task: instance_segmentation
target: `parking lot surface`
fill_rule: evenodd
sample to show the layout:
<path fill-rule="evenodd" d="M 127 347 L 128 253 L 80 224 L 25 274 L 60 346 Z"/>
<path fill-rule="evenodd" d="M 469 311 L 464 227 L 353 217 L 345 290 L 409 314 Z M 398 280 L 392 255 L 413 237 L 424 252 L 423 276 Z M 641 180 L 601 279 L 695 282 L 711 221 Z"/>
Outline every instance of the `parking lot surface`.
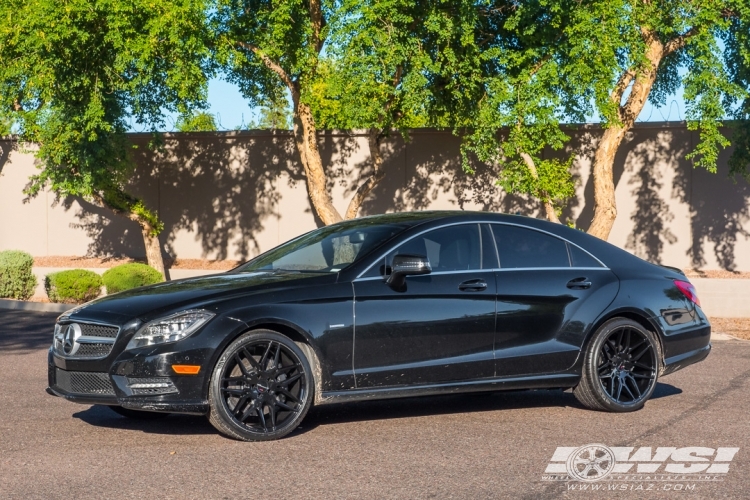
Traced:
<path fill-rule="evenodd" d="M 584 410 L 569 392 L 543 391 L 474 394 L 314 407 L 299 429 L 281 441 L 258 443 L 235 442 L 219 435 L 204 417 L 173 416 L 157 421 L 134 421 L 118 416 L 105 407 L 74 404 L 46 394 L 46 352 L 51 340 L 55 314 L 0 310 L 0 498 L 335 498 L 716 498 L 750 498 L 750 342 L 735 340 L 716 342 L 708 360 L 663 378 L 645 409 L 631 414 L 611 414 Z M 579 447 L 593 442 L 620 449 L 630 448 L 657 463 L 656 448 L 701 447 L 680 467 L 712 462 L 705 448 L 740 448 L 728 463 L 728 473 L 712 474 L 648 474 L 615 482 L 613 474 L 596 483 L 551 480 L 545 472 L 558 447 Z"/>

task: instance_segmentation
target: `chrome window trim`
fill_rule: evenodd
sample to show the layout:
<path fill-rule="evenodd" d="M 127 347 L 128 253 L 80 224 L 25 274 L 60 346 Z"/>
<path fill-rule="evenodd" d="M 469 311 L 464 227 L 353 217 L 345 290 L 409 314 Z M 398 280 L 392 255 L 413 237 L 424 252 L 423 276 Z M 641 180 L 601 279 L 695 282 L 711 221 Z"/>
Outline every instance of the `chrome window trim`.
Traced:
<path fill-rule="evenodd" d="M 560 240 L 579 249 L 593 258 L 595 261 L 600 263 L 602 267 L 568 267 L 564 268 L 558 267 L 554 268 L 550 267 L 518 268 L 503 268 L 493 269 L 493 271 L 536 270 L 559 270 L 563 269 L 574 270 L 596 270 L 600 269 L 611 270 L 601 260 L 580 246 L 564 238 L 544 230 L 530 227 L 521 224 L 504 222 L 470 220 L 451 223 L 423 230 L 400 242 L 382 254 L 369 266 L 355 277 L 354 281 L 362 281 L 376 279 L 383 279 L 382 276 L 362 278 L 374 266 L 399 246 L 417 237 L 430 231 L 458 225 L 480 224 L 480 238 L 481 236 L 481 224 L 513 226 L 539 232 Z M 473 270 L 473 272 L 480 271 L 489 271 L 490 269 Z M 462 271 L 451 271 L 443 273 L 468 272 Z M 502 266 L 500 260 L 498 251 L 498 263 Z M 497 248 L 493 233 L 493 242 Z M 430 273 L 431 276 L 439 273 Z"/>

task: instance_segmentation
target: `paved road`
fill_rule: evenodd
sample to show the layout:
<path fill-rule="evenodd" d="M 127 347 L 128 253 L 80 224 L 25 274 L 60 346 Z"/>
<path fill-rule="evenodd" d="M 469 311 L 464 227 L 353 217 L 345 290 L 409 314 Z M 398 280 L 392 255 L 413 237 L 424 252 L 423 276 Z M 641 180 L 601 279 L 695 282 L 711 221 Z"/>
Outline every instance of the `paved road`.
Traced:
<path fill-rule="evenodd" d="M 703 363 L 663 378 L 652 401 L 636 414 L 616 415 L 583 410 L 569 392 L 545 391 L 469 395 L 321 407 L 312 410 L 300 429 L 284 440 L 268 443 L 240 443 L 219 436 L 203 417 L 171 416 L 159 422 L 134 422 L 116 415 L 104 407 L 76 405 L 47 395 L 45 357 L 55 315 L 14 311 L 0 312 L 0 498 L 254 498 L 597 498 L 626 497 L 639 498 L 749 498 L 750 490 L 750 341 L 716 341 L 712 355 Z M 613 447 L 740 447 L 723 481 L 637 481 L 597 484 L 634 489 L 626 492 L 569 490 L 582 484 L 541 480 L 544 471 L 557 446 L 578 446 L 597 442 Z M 642 491 L 648 488 L 691 488 L 688 492 Z"/>

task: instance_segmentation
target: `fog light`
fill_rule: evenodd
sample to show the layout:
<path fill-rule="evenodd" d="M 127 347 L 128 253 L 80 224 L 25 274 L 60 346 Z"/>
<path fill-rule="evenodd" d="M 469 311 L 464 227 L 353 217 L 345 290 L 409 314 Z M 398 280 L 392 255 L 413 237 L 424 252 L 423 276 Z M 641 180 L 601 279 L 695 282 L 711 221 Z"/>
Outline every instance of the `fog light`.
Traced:
<path fill-rule="evenodd" d="M 178 390 L 169 378 L 165 377 L 155 377 L 151 378 L 128 378 L 127 381 L 128 388 L 131 390 L 133 395 L 155 395 L 175 393 L 179 392 Z"/>

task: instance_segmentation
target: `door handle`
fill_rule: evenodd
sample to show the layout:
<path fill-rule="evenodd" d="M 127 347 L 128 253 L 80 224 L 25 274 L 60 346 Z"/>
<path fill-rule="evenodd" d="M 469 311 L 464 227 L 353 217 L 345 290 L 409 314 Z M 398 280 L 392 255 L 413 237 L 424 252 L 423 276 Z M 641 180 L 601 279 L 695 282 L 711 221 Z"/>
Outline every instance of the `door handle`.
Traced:
<path fill-rule="evenodd" d="M 570 289 L 589 289 L 592 285 L 591 281 L 588 281 L 586 277 L 579 277 L 581 278 L 576 278 L 569 281 L 566 286 Z"/>
<path fill-rule="evenodd" d="M 485 280 L 481 279 L 474 279 L 466 281 L 459 284 L 458 288 L 462 291 L 472 292 L 477 291 L 482 291 L 487 289 L 487 284 Z"/>

